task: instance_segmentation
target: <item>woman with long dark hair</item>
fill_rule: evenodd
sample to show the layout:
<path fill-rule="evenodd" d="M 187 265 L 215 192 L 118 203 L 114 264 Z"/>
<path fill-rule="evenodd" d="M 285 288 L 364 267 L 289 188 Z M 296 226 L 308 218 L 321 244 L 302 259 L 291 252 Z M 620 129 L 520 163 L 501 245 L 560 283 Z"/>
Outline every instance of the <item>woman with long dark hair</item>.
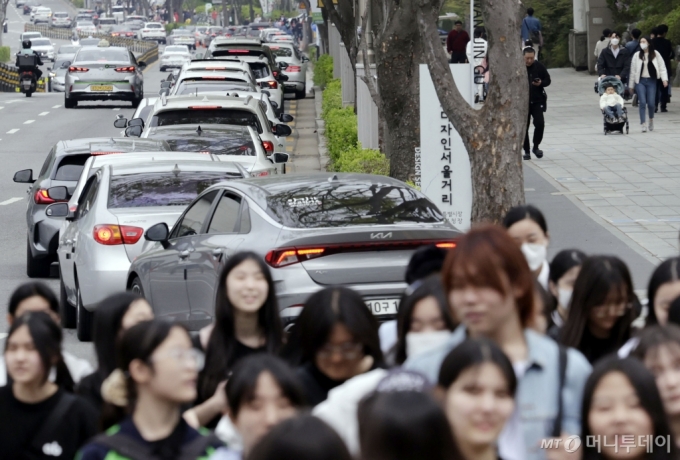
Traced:
<path fill-rule="evenodd" d="M 585 261 L 575 283 L 568 318 L 560 334 L 560 342 L 566 346 L 577 348 L 592 364 L 600 358 L 619 349 L 631 336 L 631 325 L 641 308 L 638 299 L 633 290 L 632 280 L 628 269 L 624 262 L 613 256 L 592 256 Z"/>
<path fill-rule="evenodd" d="M 69 393 L 73 388 L 73 381 L 65 364 L 61 352 L 62 334 L 60 328 L 48 314 L 43 312 L 27 312 L 15 319 L 9 331 L 4 350 L 4 357 L 12 383 L 0 388 L 0 447 L 2 458 L 13 459 L 52 458 L 73 459 L 79 447 L 96 433 L 96 413 L 85 401 Z M 56 369 L 55 382 L 50 381 L 49 375 L 52 368 Z"/>
<path fill-rule="evenodd" d="M 647 132 L 647 126 L 645 116 L 645 108 L 647 108 L 649 119 L 649 131 L 653 131 L 654 127 L 653 122 L 654 118 L 657 90 L 657 80 L 661 80 L 664 87 L 668 87 L 669 76 L 669 72 L 662 57 L 654 48 L 653 41 L 647 37 L 642 37 L 639 41 L 640 51 L 632 56 L 630 68 L 629 88 L 635 91 L 637 95 L 639 104 L 639 113 L 642 132 Z"/>
<path fill-rule="evenodd" d="M 550 314 L 548 329 L 548 335 L 555 340 L 559 340 L 559 331 L 566 321 L 575 283 L 583 263 L 587 257 L 582 251 L 574 249 L 570 249 L 561 251 L 555 256 L 550 264 L 550 269 L 549 290 L 556 301 L 556 307 Z"/>
<path fill-rule="evenodd" d="M 269 269 L 260 256 L 252 252 L 241 252 L 232 256 L 227 262 L 220 275 L 216 297 L 215 321 L 211 328 L 206 349 L 206 366 L 199 376 L 197 406 L 192 410 L 200 424 L 214 428 L 226 406 L 223 387 L 234 365 L 242 358 L 257 353 L 277 354 L 282 344 L 283 335 L 274 283 Z"/>
<path fill-rule="evenodd" d="M 544 290 L 548 289 L 550 266 L 547 261 L 547 249 L 550 239 L 546 220 L 542 212 L 537 208 L 531 205 L 522 205 L 511 208 L 503 219 L 503 226 L 507 229 L 508 233 L 520 248 L 527 261 L 532 274 Z"/>

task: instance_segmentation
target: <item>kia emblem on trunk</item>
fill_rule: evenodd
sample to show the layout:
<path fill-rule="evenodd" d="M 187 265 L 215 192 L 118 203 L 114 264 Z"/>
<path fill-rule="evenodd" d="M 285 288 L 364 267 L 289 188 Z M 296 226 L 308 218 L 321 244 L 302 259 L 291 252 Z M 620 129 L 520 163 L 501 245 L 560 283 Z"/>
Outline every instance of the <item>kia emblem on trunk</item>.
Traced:
<path fill-rule="evenodd" d="M 383 239 L 392 238 L 393 235 L 392 232 L 385 233 L 381 232 L 377 233 L 371 233 L 370 237 L 372 240 L 375 239 Z"/>

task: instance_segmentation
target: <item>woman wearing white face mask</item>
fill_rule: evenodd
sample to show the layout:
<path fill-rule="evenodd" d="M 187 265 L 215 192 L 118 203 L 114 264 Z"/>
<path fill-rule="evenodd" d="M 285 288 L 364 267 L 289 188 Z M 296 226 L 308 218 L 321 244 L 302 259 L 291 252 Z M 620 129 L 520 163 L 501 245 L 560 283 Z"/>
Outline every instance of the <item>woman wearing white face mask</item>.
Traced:
<path fill-rule="evenodd" d="M 641 50 L 632 56 L 630 67 L 630 73 L 629 88 L 635 90 L 639 101 L 639 112 L 642 132 L 647 132 L 647 127 L 645 113 L 645 107 L 647 107 L 649 118 L 649 131 L 653 131 L 654 127 L 653 121 L 657 89 L 657 81 L 660 79 L 664 87 L 668 87 L 668 70 L 661 55 L 654 50 L 653 42 L 647 37 L 640 38 L 640 46 Z"/>
<path fill-rule="evenodd" d="M 544 290 L 548 291 L 548 286 L 550 267 L 547 261 L 547 249 L 549 242 L 549 236 L 545 218 L 540 210 L 533 206 L 529 205 L 523 205 L 512 208 L 506 215 L 503 221 L 503 226 L 507 229 L 508 233 L 519 246 L 527 261 L 531 272 L 538 281 Z"/>
<path fill-rule="evenodd" d="M 581 267 L 587 256 L 581 251 L 573 249 L 561 251 L 554 257 L 550 265 L 550 274 L 549 289 L 551 294 L 556 300 L 556 307 L 552 312 L 549 319 L 548 335 L 557 341 L 559 336 L 559 331 L 566 321 L 575 281 L 580 271 Z"/>

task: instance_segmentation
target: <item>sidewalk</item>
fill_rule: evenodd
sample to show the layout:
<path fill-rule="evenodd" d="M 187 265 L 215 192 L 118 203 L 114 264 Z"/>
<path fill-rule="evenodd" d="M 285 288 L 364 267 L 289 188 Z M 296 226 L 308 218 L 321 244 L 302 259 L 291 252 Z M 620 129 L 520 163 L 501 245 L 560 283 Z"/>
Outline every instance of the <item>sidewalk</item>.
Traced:
<path fill-rule="evenodd" d="M 317 172 L 321 171 L 316 125 L 315 97 L 312 88 L 313 75 L 310 69 L 307 74 L 307 93 L 305 99 L 286 99 L 284 106 L 285 112 L 291 114 L 295 119 L 290 125 L 293 129 L 292 135 L 287 138 L 286 152 L 291 156 L 286 168 L 287 173 Z"/>
<path fill-rule="evenodd" d="M 595 220 L 602 220 L 607 229 L 652 263 L 678 254 L 678 231 L 680 227 L 680 143 L 680 94 L 676 95 L 668 106 L 669 112 L 656 114 L 654 132 L 641 133 L 638 108 L 627 105 L 630 130 L 628 135 L 612 134 L 604 135 L 598 96 L 592 91 L 596 77 L 569 69 L 550 69 L 552 84 L 547 88 L 548 104 L 544 142 L 540 145 L 546 155 L 538 161 L 532 154 L 532 160 L 523 162 L 554 185 L 557 190 L 553 195 L 564 195 L 577 205 L 594 214 Z"/>

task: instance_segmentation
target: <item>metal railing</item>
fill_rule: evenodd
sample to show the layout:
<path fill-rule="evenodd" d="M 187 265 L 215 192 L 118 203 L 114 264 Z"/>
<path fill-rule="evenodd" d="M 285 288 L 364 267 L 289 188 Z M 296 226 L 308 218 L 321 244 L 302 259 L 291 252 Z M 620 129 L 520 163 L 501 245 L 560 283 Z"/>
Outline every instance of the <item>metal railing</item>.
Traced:
<path fill-rule="evenodd" d="M 4 63 L 0 63 L 0 92 L 19 92 L 19 75 L 17 67 Z M 36 92 L 46 92 L 46 78 L 41 78 L 38 82 Z"/>

